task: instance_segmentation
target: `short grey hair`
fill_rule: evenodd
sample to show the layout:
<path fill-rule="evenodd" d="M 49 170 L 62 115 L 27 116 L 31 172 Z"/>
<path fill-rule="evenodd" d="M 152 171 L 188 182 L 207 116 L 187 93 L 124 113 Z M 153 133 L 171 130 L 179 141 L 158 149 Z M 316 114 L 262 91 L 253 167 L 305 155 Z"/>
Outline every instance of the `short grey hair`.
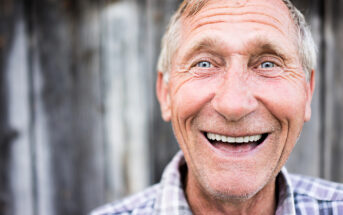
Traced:
<path fill-rule="evenodd" d="M 161 47 L 161 52 L 158 60 L 157 71 L 164 73 L 164 80 L 168 81 L 171 70 L 172 58 L 179 46 L 179 42 L 181 37 L 180 26 L 181 25 L 180 18 L 184 16 L 187 17 L 193 16 L 199 12 L 210 0 L 184 0 L 178 9 L 171 18 L 167 29 L 163 37 Z M 306 79 L 309 80 L 311 75 L 311 71 L 315 68 L 316 64 L 317 52 L 316 46 L 313 39 L 312 34 L 303 14 L 294 6 L 290 0 L 282 0 L 288 8 L 292 19 L 295 25 L 295 29 L 297 34 L 297 40 L 299 52 L 298 52 L 302 65 L 304 72 L 305 70 Z"/>

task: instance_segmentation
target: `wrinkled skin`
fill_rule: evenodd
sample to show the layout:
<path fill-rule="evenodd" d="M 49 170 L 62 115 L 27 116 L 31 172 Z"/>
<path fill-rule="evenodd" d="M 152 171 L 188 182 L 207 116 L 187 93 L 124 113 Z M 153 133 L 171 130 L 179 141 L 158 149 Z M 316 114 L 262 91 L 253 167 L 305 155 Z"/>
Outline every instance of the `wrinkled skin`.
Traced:
<path fill-rule="evenodd" d="M 282 1 L 268 0 L 250 0 L 237 7 L 233 7 L 228 0 L 209 2 L 197 15 L 187 18 L 183 17 L 181 31 L 181 43 L 172 60 L 172 68 L 169 83 L 163 82 L 163 74 L 159 73 L 157 84 L 157 93 L 164 120 L 172 122 L 174 133 L 185 156 L 188 168 L 186 184 L 186 194 L 194 214 L 273 214 L 276 208 L 275 189 L 275 178 L 286 161 L 300 134 L 304 122 L 309 121 L 311 114 L 310 105 L 314 88 L 314 71 L 309 81 L 307 81 L 299 58 L 294 26 L 287 8 Z M 268 133 L 268 137 L 262 144 L 248 151 L 242 152 L 223 151 L 212 146 L 203 133 L 207 132 L 235 137 Z"/>

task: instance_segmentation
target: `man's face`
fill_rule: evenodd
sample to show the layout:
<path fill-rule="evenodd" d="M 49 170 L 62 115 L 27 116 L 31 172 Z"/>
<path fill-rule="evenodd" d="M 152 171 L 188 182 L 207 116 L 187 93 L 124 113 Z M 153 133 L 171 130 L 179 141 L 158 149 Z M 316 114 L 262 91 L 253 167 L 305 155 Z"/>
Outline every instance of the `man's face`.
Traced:
<path fill-rule="evenodd" d="M 164 83 L 160 74 L 157 89 L 163 115 L 165 120 L 171 120 L 176 137 L 185 156 L 188 168 L 187 184 L 204 193 L 221 198 L 248 198 L 274 182 L 274 178 L 286 161 L 300 134 L 304 121 L 309 120 L 311 113 L 310 105 L 313 89 L 313 78 L 307 83 L 300 61 L 295 33 L 295 28 L 286 6 L 281 1 L 269 0 L 261 0 L 247 1 L 244 5 L 236 6 L 228 0 L 222 1 L 211 1 L 196 15 L 182 20 L 180 47 L 172 59 L 172 69 L 169 82 Z"/>

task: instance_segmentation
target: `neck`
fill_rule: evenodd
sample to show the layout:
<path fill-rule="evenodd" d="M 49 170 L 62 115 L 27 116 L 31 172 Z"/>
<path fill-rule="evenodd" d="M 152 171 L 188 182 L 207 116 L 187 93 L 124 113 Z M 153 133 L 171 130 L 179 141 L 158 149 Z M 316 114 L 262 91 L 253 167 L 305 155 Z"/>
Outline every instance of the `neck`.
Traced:
<path fill-rule="evenodd" d="M 193 183 L 189 183 L 190 179 L 187 176 L 186 183 L 186 193 L 188 201 L 192 211 L 195 215 L 208 214 L 220 215 L 221 214 L 235 214 L 239 215 L 254 214 L 259 215 L 261 214 L 266 215 L 271 214 L 269 215 L 275 214 L 276 208 L 276 201 L 277 201 L 275 193 L 276 188 L 275 183 L 275 179 L 270 182 L 263 188 L 261 190 L 251 197 L 242 199 L 243 198 L 235 198 L 231 197 L 219 199 L 210 195 L 203 190 L 198 188 L 200 187 Z"/>

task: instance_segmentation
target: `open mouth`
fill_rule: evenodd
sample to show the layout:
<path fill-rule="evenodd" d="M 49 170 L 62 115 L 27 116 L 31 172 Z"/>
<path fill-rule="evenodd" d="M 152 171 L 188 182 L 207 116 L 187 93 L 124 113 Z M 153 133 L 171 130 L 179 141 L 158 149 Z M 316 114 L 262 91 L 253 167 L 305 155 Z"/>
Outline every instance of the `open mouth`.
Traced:
<path fill-rule="evenodd" d="M 268 133 L 260 134 L 256 135 L 246 136 L 234 137 L 221 135 L 207 132 L 208 133 L 204 133 L 204 134 L 207 139 L 215 148 L 228 152 L 238 153 L 243 152 L 247 152 L 252 150 L 264 142 L 268 136 Z"/>

